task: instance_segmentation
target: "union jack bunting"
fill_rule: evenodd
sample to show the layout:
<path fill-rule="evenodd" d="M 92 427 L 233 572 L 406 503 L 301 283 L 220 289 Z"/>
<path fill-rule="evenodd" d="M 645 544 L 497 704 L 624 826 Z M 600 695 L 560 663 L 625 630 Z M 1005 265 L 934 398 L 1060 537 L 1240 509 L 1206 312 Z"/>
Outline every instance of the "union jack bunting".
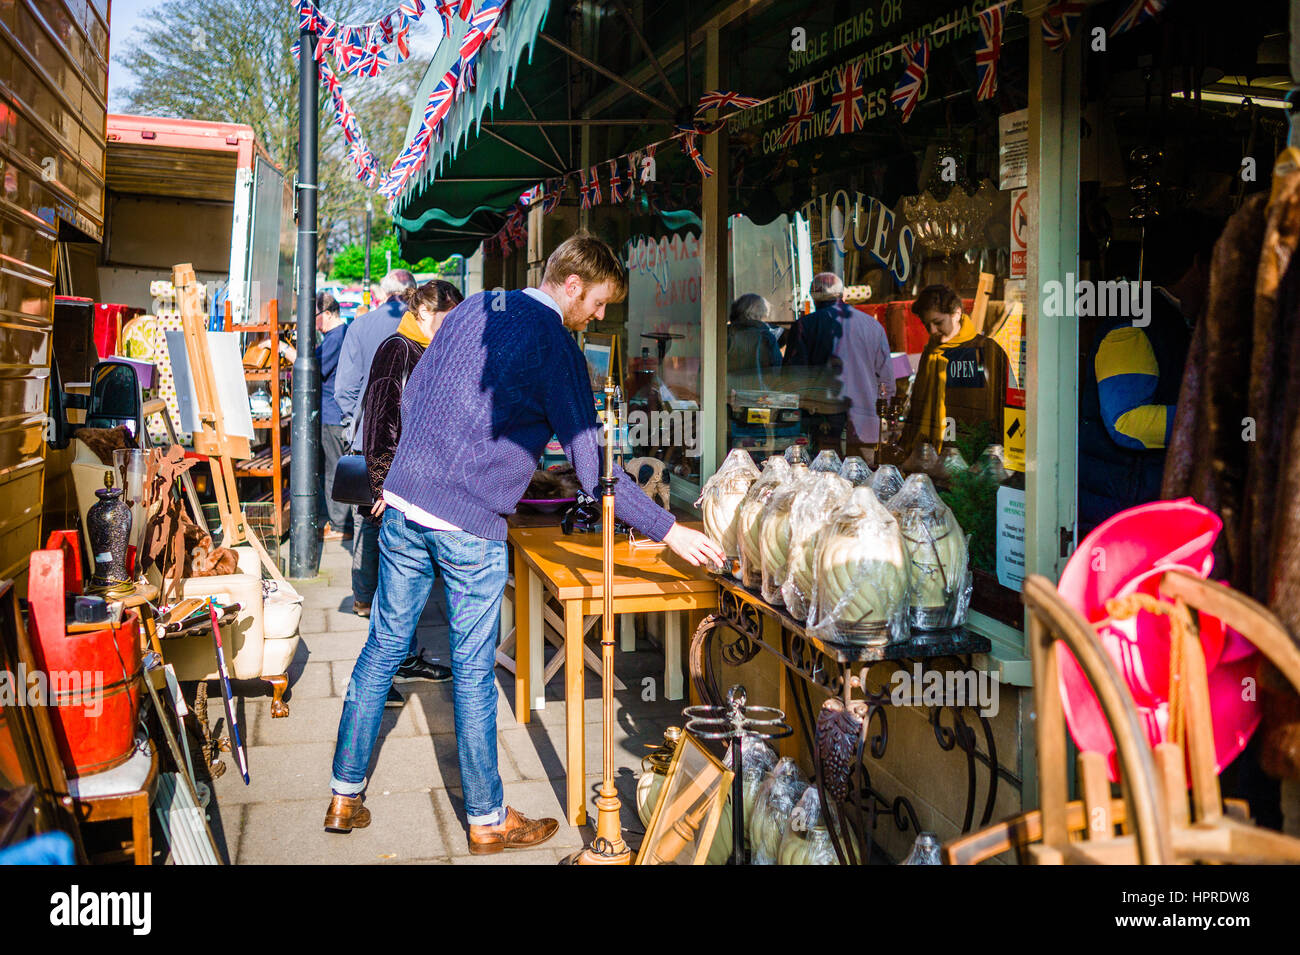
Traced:
<path fill-rule="evenodd" d="M 865 113 L 867 98 L 862 79 L 864 66 L 860 60 L 843 65 L 834 76 L 831 103 L 833 107 L 827 135 L 850 133 L 862 129 L 865 124 Z"/>
<path fill-rule="evenodd" d="M 540 199 L 543 194 L 543 185 L 540 183 L 523 192 L 519 197 L 519 201 L 524 207 L 528 207 Z"/>
<path fill-rule="evenodd" d="M 721 110 L 731 106 L 740 109 L 746 109 L 758 104 L 762 100 L 752 97 L 746 97 L 732 91 L 720 91 L 716 90 L 706 92 L 701 96 L 696 109 L 696 117 L 709 109 L 715 108 Z"/>
<path fill-rule="evenodd" d="M 698 147 L 698 134 L 691 132 L 683 134 L 682 141 L 682 150 L 693 162 L 703 178 L 710 178 L 713 174 L 713 170 L 703 158 Z"/>
<path fill-rule="evenodd" d="M 590 209 L 592 205 L 587 176 L 580 171 L 579 172 L 580 187 L 579 185 L 580 209 Z"/>
<path fill-rule="evenodd" d="M 1073 31 L 1078 25 L 1082 18 L 1086 3 L 1082 2 L 1062 2 L 1047 8 L 1042 17 L 1042 32 L 1044 41 L 1050 50 L 1058 52 L 1068 44 Z"/>
<path fill-rule="evenodd" d="M 547 181 L 545 190 L 542 197 L 542 211 L 544 215 L 550 214 L 559 203 L 563 194 L 566 179 L 560 178 Z"/>
<path fill-rule="evenodd" d="M 1109 36 L 1115 36 L 1127 32 L 1142 23 L 1153 20 L 1166 7 L 1166 0 L 1134 0 L 1129 6 L 1117 19 L 1110 29 Z"/>
<path fill-rule="evenodd" d="M 907 123 L 918 101 L 928 67 L 930 49 L 927 37 L 921 40 L 904 46 L 902 52 L 906 62 L 904 71 L 891 97 L 891 101 L 902 111 L 902 122 Z"/>
<path fill-rule="evenodd" d="M 811 137 L 814 97 L 814 91 L 811 84 L 806 84 L 793 91 L 793 101 L 790 116 L 778 139 L 778 145 L 791 146 Z"/>
<path fill-rule="evenodd" d="M 454 17 L 456 16 L 458 9 L 458 5 L 457 0 L 435 0 L 435 9 L 442 22 L 444 36 L 449 36 L 451 32 Z"/>
<path fill-rule="evenodd" d="M 482 46 L 491 35 L 501 14 L 503 5 L 502 0 L 484 0 L 483 4 L 470 21 L 470 28 L 461 41 L 459 53 L 462 64 L 467 64 L 472 61 Z"/>
<path fill-rule="evenodd" d="M 1001 7 L 981 11 L 978 17 L 982 38 L 982 44 L 976 53 L 977 87 L 977 101 L 991 100 L 997 91 L 997 67 L 1001 52 L 1003 25 L 1003 11 Z"/>
<path fill-rule="evenodd" d="M 470 18 L 473 4 L 473 0 L 461 0 L 459 8 L 459 16 L 464 21 L 468 21 Z"/>
<path fill-rule="evenodd" d="M 422 17 L 425 11 L 425 6 L 423 0 L 401 0 L 398 7 L 398 11 L 408 24 L 412 22 L 417 21 Z"/>
<path fill-rule="evenodd" d="M 382 46 L 375 45 L 367 48 L 357 64 L 356 72 L 371 77 L 377 76 L 389 63 L 387 52 Z"/>
<path fill-rule="evenodd" d="M 393 22 L 393 15 L 389 14 L 381 18 L 376 22 L 375 26 L 378 30 L 383 43 L 387 44 L 392 42 L 395 36 L 396 28 Z"/>
<path fill-rule="evenodd" d="M 600 184 L 598 170 L 598 166 L 594 165 L 589 169 L 589 177 L 587 184 L 590 194 L 590 204 L 592 206 L 601 204 L 603 200 Z"/>
<path fill-rule="evenodd" d="M 623 182 L 619 170 L 617 160 L 610 160 L 608 164 L 610 171 L 610 203 L 620 203 L 624 201 Z"/>
<path fill-rule="evenodd" d="M 409 41 L 409 26 L 404 26 L 396 32 L 394 40 L 397 52 L 393 62 L 400 63 L 406 60 L 410 56 Z"/>
<path fill-rule="evenodd" d="M 351 27 L 339 28 L 338 34 L 333 44 L 333 51 L 340 70 L 347 74 L 356 74 L 359 70 L 360 64 L 367 51 L 359 28 Z"/>
<path fill-rule="evenodd" d="M 299 18 L 298 33 L 309 32 L 320 33 L 324 31 L 328 20 L 310 0 L 295 0 L 294 6 Z"/>

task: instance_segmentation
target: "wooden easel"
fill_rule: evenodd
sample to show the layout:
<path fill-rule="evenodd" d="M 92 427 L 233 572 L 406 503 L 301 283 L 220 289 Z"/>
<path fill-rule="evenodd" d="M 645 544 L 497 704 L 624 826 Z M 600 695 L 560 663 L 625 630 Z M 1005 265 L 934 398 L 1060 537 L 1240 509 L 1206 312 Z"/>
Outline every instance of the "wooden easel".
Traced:
<path fill-rule="evenodd" d="M 213 378 L 213 371 L 207 338 L 206 317 L 200 307 L 196 275 L 191 263 L 173 266 L 173 279 L 182 320 L 190 371 L 195 390 L 200 430 L 193 434 L 195 451 L 208 456 L 224 535 L 223 545 L 232 548 L 241 543 L 250 544 L 273 579 L 287 586 L 287 581 L 256 535 L 249 531 L 247 519 L 237 494 L 233 462 L 251 457 L 250 441 L 247 437 L 226 434 L 223 414 Z"/>

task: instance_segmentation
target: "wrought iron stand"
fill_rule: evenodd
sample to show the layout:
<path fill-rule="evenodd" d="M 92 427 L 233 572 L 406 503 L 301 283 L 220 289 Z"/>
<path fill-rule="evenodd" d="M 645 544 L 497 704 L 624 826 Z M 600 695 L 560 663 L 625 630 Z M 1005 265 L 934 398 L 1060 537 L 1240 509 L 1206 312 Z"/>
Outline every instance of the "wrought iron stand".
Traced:
<path fill-rule="evenodd" d="M 785 720 L 785 713 L 777 708 L 762 706 L 747 706 L 747 695 L 743 686 L 735 685 L 728 691 L 725 705 L 699 705 L 684 707 L 683 714 L 687 719 L 685 729 L 699 739 L 731 739 L 732 793 L 732 851 L 729 865 L 748 864 L 748 859 L 744 846 L 745 838 L 743 775 L 743 739 L 747 737 L 768 741 L 787 737 L 793 734 L 793 729 Z"/>
<path fill-rule="evenodd" d="M 715 575 L 720 588 L 719 609 L 700 624 L 690 645 L 690 677 L 700 700 L 715 706 L 723 705 L 713 661 L 715 640 L 723 663 L 736 668 L 766 651 L 782 662 L 805 744 L 814 757 L 819 794 L 829 816 L 831 837 L 841 864 L 870 864 L 873 850 L 871 835 L 880 816 L 891 816 L 900 831 L 922 831 L 912 801 L 901 795 L 889 800 L 872 786 L 865 758 L 883 759 L 888 745 L 888 708 L 892 703 L 889 687 L 872 688 L 867 679 L 871 666 L 884 660 L 920 664 L 923 669 L 945 660 L 970 668 L 972 654 L 990 651 L 989 639 L 963 628 L 923 634 L 906 643 L 877 646 L 837 645 L 807 632 L 802 623 L 726 576 Z M 959 750 L 966 755 L 967 789 L 962 832 L 970 831 L 975 818 L 980 765 L 986 768 L 988 782 L 979 825 L 990 823 L 1001 778 L 1019 789 L 1021 780 L 999 764 L 991 723 L 976 707 L 947 701 L 925 706 L 938 746 L 945 751 Z M 763 640 L 763 619 L 774 619 L 781 625 L 780 647 Z M 831 695 L 820 717 L 813 704 L 810 685 Z M 834 766 L 823 767 L 824 751 L 835 754 Z M 945 725 L 944 712 L 949 710 L 951 725 Z"/>

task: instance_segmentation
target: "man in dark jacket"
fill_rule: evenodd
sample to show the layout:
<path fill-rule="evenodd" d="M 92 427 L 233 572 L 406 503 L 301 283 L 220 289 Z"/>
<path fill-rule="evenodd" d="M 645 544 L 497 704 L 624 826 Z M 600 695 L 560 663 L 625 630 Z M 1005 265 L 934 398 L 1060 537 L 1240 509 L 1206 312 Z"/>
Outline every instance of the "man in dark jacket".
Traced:
<path fill-rule="evenodd" d="M 335 472 L 339 458 L 347 453 L 348 443 L 345 426 L 334 392 L 338 360 L 347 328 L 341 316 L 339 304 L 331 293 L 323 292 L 317 295 L 317 331 L 321 335 L 316 351 L 321 378 L 321 442 L 324 460 L 323 480 L 326 512 L 330 519 L 323 532 L 324 540 L 342 540 L 350 512 L 349 507 L 345 504 L 334 501 L 332 495 Z"/>
<path fill-rule="evenodd" d="M 415 288 L 416 283 L 410 272 L 404 269 L 395 269 L 384 276 L 380 288 L 386 297 L 382 304 L 354 320 L 348 328 L 342 346 L 335 375 L 334 394 L 344 422 L 352 433 L 351 446 L 354 452 L 362 452 L 361 405 L 374 356 L 380 344 L 396 331 L 406 309 L 401 297 L 406 290 Z M 369 616 L 378 573 L 378 525 L 374 520 L 367 521 L 368 509 L 353 507 L 354 535 L 352 570 L 353 610 L 358 616 Z"/>

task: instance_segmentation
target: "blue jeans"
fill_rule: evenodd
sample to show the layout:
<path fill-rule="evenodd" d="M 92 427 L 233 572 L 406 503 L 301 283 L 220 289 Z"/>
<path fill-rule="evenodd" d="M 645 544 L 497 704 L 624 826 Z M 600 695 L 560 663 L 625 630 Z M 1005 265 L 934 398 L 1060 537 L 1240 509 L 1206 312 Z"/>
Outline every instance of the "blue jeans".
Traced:
<path fill-rule="evenodd" d="M 352 796 L 363 791 L 390 684 L 407 652 L 434 582 L 435 564 L 441 569 L 446 589 L 458 758 L 467 817 L 470 824 L 496 824 L 504 815 L 504 795 L 497 763 L 495 654 L 499 633 L 500 606 L 507 577 L 506 542 L 487 540 L 461 531 L 437 531 L 422 527 L 391 506 L 381 515 L 379 573 L 368 638 L 356 662 L 346 694 L 333 763 L 331 786 L 335 792 Z"/>
<path fill-rule="evenodd" d="M 376 593 L 379 562 L 379 523 L 366 518 L 367 510 L 353 505 L 352 510 L 354 529 L 351 578 L 354 601 L 364 604 L 371 604 Z"/>

